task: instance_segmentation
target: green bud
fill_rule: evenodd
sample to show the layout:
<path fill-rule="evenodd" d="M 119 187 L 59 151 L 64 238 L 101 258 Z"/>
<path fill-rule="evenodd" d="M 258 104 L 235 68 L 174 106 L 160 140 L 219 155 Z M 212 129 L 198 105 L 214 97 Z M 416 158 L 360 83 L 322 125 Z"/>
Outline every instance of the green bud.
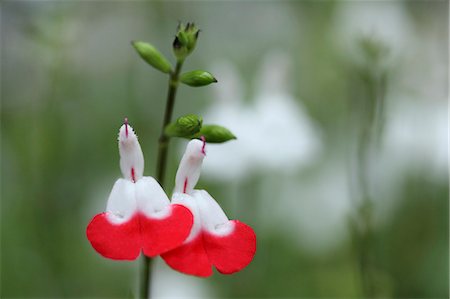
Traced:
<path fill-rule="evenodd" d="M 188 138 L 191 136 L 200 132 L 202 125 L 202 121 L 203 121 L 201 117 L 194 114 L 190 114 L 180 117 L 174 122 L 170 123 L 165 129 L 165 134 L 171 137 L 181 137 Z"/>
<path fill-rule="evenodd" d="M 179 31 L 177 35 L 177 36 L 179 40 L 180 44 L 185 45 L 187 45 L 188 41 L 188 37 L 186 32 L 183 31 Z"/>
<path fill-rule="evenodd" d="M 198 133 L 191 137 L 194 138 L 199 138 L 202 136 L 204 136 L 207 142 L 212 143 L 222 143 L 233 139 L 237 139 L 235 135 L 233 134 L 227 129 L 221 126 L 217 125 L 204 125 Z"/>
<path fill-rule="evenodd" d="M 199 34 L 200 30 L 196 27 L 194 23 L 188 23 L 185 25 L 180 23 L 178 26 L 176 35 L 173 44 L 173 50 L 175 55 L 179 60 L 183 60 L 194 50 Z"/>
<path fill-rule="evenodd" d="M 144 61 L 145 61 L 149 64 L 155 68 L 165 73 L 171 73 L 172 69 L 171 65 L 167 59 L 154 47 L 151 44 L 139 41 L 133 41 L 132 44 L 135 49 Z"/>
<path fill-rule="evenodd" d="M 217 81 L 214 77 L 213 75 L 208 72 L 200 70 L 196 70 L 194 71 L 186 72 L 180 76 L 180 80 L 181 82 L 190 86 L 196 87 L 208 85 L 212 83 L 216 83 Z"/>

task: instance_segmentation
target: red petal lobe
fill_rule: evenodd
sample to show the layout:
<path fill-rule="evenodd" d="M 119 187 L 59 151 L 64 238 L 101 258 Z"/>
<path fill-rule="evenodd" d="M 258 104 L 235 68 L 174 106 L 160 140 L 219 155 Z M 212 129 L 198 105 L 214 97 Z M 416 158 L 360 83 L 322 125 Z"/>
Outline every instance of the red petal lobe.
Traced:
<path fill-rule="evenodd" d="M 207 254 L 211 262 L 221 274 L 231 274 L 241 270 L 251 262 L 256 252 L 256 235 L 251 227 L 237 220 L 231 220 L 234 224 L 234 229 L 231 234 L 224 236 L 219 236 L 206 232 L 203 233 L 204 246 L 205 246 Z"/>
<path fill-rule="evenodd" d="M 161 256 L 170 267 L 176 270 L 186 274 L 198 276 L 203 277 L 207 277 L 212 275 L 212 266 L 204 248 L 202 234 L 200 233 L 196 238 L 185 244 L 162 255 Z"/>
<path fill-rule="evenodd" d="M 193 215 L 185 206 L 175 204 L 171 205 L 170 204 L 171 212 L 166 218 L 161 219 L 149 218 L 140 213 L 141 233 L 144 254 L 150 257 L 156 256 L 173 249 L 182 244 L 189 234 L 193 223 Z"/>
<path fill-rule="evenodd" d="M 111 223 L 108 219 L 106 211 L 105 213 L 98 214 L 92 219 L 87 228 L 86 233 L 88 239 L 95 250 L 104 257 L 116 260 L 133 260 L 137 258 L 140 252 L 141 246 L 141 242 L 139 232 L 139 222 L 138 215 L 135 215 L 126 222 L 119 224 Z"/>

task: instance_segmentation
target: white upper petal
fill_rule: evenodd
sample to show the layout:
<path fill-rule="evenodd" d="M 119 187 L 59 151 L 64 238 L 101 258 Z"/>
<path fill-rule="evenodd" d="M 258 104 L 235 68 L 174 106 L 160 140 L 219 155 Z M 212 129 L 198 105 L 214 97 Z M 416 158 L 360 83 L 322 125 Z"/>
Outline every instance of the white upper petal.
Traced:
<path fill-rule="evenodd" d="M 204 142 L 197 139 L 192 139 L 188 144 L 185 152 L 181 160 L 176 176 L 175 186 L 174 193 L 191 193 L 197 182 L 200 176 L 201 168 L 202 163 L 205 156 L 204 146 Z"/>
<path fill-rule="evenodd" d="M 144 166 L 144 160 L 142 151 L 136 135 L 132 127 L 127 124 L 125 124 L 120 128 L 118 140 L 119 141 L 120 163 L 120 167 L 124 178 L 133 181 L 132 172 L 134 172 L 135 180 L 138 181 L 143 176 Z"/>
<path fill-rule="evenodd" d="M 115 183 L 107 201 L 107 206 L 106 210 L 108 213 L 108 218 L 111 222 L 119 224 L 128 221 L 132 217 L 135 212 L 137 208 L 135 197 L 135 184 L 128 180 L 122 179 L 118 179 Z"/>
<path fill-rule="evenodd" d="M 233 231 L 234 226 L 233 222 L 230 222 L 222 209 L 214 199 L 204 190 L 194 190 L 191 195 L 183 193 L 174 193 L 172 199 L 172 203 L 184 205 L 190 210 L 194 217 L 194 222 L 190 234 L 184 243 L 189 242 L 197 236 L 202 230 L 215 235 L 222 236 L 227 235 Z"/>
<path fill-rule="evenodd" d="M 148 217 L 153 218 L 164 218 L 170 211 L 169 206 L 170 202 L 166 194 L 162 188 L 159 184 L 154 178 L 150 177 L 144 177 L 139 180 L 135 183 L 136 190 L 135 194 L 138 208 L 138 210 L 144 214 Z"/>
<path fill-rule="evenodd" d="M 198 209 L 199 214 L 201 221 L 201 228 L 211 233 L 217 235 L 227 235 L 232 231 L 234 226 L 232 222 L 231 223 L 221 207 L 207 191 L 203 190 L 194 190 L 192 194 Z"/>

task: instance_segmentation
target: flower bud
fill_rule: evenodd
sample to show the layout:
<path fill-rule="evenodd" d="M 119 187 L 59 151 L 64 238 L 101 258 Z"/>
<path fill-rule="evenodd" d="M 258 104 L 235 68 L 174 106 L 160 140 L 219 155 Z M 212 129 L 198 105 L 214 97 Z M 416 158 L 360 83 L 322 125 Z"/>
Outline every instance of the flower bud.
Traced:
<path fill-rule="evenodd" d="M 180 117 L 174 122 L 169 124 L 165 129 L 165 134 L 171 137 L 183 137 L 187 138 L 199 132 L 202 126 L 202 118 L 194 114 L 189 114 L 184 116 Z"/>
<path fill-rule="evenodd" d="M 186 25 L 182 24 L 179 24 L 177 32 L 173 44 L 173 50 L 176 57 L 180 60 L 184 60 L 186 56 L 187 56 L 192 52 L 195 47 L 198 37 L 200 30 L 196 27 L 194 23 L 187 23 Z"/>
<path fill-rule="evenodd" d="M 143 60 L 144 60 L 149 64 L 155 68 L 165 73 L 170 73 L 172 69 L 171 65 L 167 59 L 154 47 L 151 44 L 139 41 L 135 41 L 131 43 Z"/>
<path fill-rule="evenodd" d="M 227 129 L 224 127 L 217 125 L 205 125 L 201 128 L 200 132 L 194 135 L 193 138 L 198 138 L 202 136 L 204 136 L 204 137 L 208 143 L 222 143 L 233 139 L 237 139 L 236 136 Z"/>
<path fill-rule="evenodd" d="M 196 70 L 194 71 L 186 72 L 180 76 L 180 80 L 181 82 L 190 86 L 196 87 L 208 85 L 212 83 L 216 83 L 217 81 L 214 77 L 213 75 L 208 72 L 200 70 Z"/>

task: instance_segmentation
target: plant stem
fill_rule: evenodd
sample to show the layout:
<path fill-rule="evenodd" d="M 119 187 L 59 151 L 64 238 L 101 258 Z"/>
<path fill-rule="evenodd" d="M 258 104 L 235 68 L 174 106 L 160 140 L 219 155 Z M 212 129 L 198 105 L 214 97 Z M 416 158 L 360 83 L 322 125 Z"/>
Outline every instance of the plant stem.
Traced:
<path fill-rule="evenodd" d="M 167 156 L 170 138 L 165 133 L 165 127 L 171 122 L 179 79 L 179 76 L 184 60 L 179 60 L 176 65 L 175 71 L 170 74 L 169 83 L 166 106 L 164 117 L 158 144 L 158 150 L 156 174 L 156 179 L 164 190 L 166 165 L 167 163 Z M 148 299 L 150 294 L 151 278 L 151 269 L 152 259 L 144 255 L 141 279 L 140 294 L 140 298 L 144 299 Z"/>
<path fill-rule="evenodd" d="M 357 241 L 358 261 L 361 280 L 361 289 L 363 298 L 373 298 L 378 296 L 378 289 L 375 282 L 376 276 L 375 259 L 373 249 L 375 238 L 373 227 L 373 199 L 370 193 L 369 186 L 370 179 L 369 175 L 371 165 L 370 160 L 374 153 L 376 142 L 379 138 L 383 117 L 383 108 L 386 84 L 386 79 L 385 74 L 378 75 L 375 71 L 372 71 L 370 82 L 367 87 L 367 96 L 370 106 L 366 112 L 364 120 L 359 137 L 357 152 L 357 164 L 356 175 L 359 179 L 359 184 L 361 192 L 361 201 L 358 208 L 357 222 L 358 226 L 355 232 L 355 237 Z"/>
<path fill-rule="evenodd" d="M 168 148 L 169 144 L 169 137 L 165 134 L 164 130 L 167 125 L 171 122 L 176 94 L 177 89 L 179 81 L 179 75 L 184 61 L 178 61 L 176 65 L 176 69 L 171 75 L 169 81 L 169 87 L 168 92 L 165 112 L 159 140 L 158 155 L 157 162 L 156 177 L 161 186 L 164 188 L 167 157 Z"/>
<path fill-rule="evenodd" d="M 140 297 L 138 298 L 145 299 L 149 298 L 150 291 L 151 275 L 151 269 L 152 259 L 147 257 L 148 256 L 143 255 L 142 271 L 141 276 L 140 293 Z"/>

